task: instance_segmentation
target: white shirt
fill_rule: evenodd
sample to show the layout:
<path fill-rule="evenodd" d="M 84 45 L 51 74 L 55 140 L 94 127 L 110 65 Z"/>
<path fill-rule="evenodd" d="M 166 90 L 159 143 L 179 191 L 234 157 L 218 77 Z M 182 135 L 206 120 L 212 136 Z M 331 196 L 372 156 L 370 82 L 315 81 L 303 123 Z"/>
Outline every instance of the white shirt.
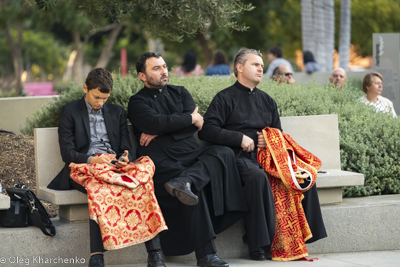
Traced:
<path fill-rule="evenodd" d="M 374 102 L 370 102 L 367 98 L 365 94 L 364 96 L 360 98 L 360 102 L 361 101 L 366 104 L 369 105 L 373 106 L 376 110 L 376 112 L 380 112 L 388 113 L 386 112 L 392 113 L 393 117 L 397 119 L 397 115 L 394 109 L 392 101 L 382 96 L 378 95 L 378 101 Z"/>

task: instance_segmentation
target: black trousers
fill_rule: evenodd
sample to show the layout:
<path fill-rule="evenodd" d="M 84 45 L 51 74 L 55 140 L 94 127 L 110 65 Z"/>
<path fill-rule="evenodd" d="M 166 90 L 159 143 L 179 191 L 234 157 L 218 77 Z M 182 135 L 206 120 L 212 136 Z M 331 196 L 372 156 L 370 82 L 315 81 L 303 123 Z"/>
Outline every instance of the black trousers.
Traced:
<path fill-rule="evenodd" d="M 100 229 L 99 225 L 93 220 L 90 219 L 89 222 L 90 244 L 90 253 L 95 253 L 107 251 L 104 248 Z M 159 236 L 157 234 L 157 236 L 150 240 L 144 243 L 146 247 L 148 253 L 149 252 L 153 250 L 160 250 L 161 248 Z M 87 194 L 87 192 L 85 188 L 77 183 L 71 179 L 70 180 L 70 184 L 79 191 L 83 193 Z"/>
<path fill-rule="evenodd" d="M 197 162 L 178 175 L 176 178 L 181 178 L 179 179 L 185 180 L 189 179 L 192 184 L 192 192 L 196 193 L 202 190 L 210 181 L 210 176 L 205 165 L 202 161 L 197 161 Z M 204 245 L 200 247 L 195 249 L 195 253 L 197 260 L 209 254 L 216 253 L 216 249 L 214 239 L 212 239 L 207 241 Z"/>
<path fill-rule="evenodd" d="M 243 157 L 238 157 L 236 162 L 241 179 L 243 184 L 243 188 L 249 208 L 249 212 L 245 219 L 246 234 L 243 239 L 248 243 L 249 251 L 254 251 L 261 247 L 265 247 L 271 245 L 275 234 L 275 211 L 273 195 L 267 176 L 262 168 L 260 168 L 257 160 Z"/>
<path fill-rule="evenodd" d="M 312 238 L 306 241 L 306 243 L 311 243 L 323 238 L 327 237 L 327 235 L 322 215 L 316 186 L 314 185 L 311 189 L 303 193 L 304 197 L 302 203 L 305 215 L 311 231 L 313 236 Z"/>

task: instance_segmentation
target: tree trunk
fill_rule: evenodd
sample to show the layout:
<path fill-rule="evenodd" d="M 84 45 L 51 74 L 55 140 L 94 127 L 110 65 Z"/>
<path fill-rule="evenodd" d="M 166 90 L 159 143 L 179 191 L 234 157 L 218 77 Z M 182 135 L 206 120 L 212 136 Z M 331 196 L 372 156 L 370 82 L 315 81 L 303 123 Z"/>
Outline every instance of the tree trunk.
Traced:
<path fill-rule="evenodd" d="M 313 26 L 313 17 L 312 0 L 301 0 L 301 12 L 302 34 L 302 46 L 303 52 L 305 51 L 309 51 L 313 53 L 314 55 L 314 47 Z"/>
<path fill-rule="evenodd" d="M 210 49 L 209 49 L 207 41 L 204 35 L 200 32 L 197 33 L 197 38 L 202 48 L 203 57 L 206 64 L 207 65 L 211 64 L 212 56 Z"/>
<path fill-rule="evenodd" d="M 114 55 L 112 51 L 114 45 L 120 33 L 124 26 L 124 24 L 115 24 L 115 26 L 112 30 L 108 37 L 108 38 L 107 42 L 103 48 L 100 56 L 95 66 L 95 68 L 106 68 L 109 62 Z"/>
<path fill-rule="evenodd" d="M 339 49 L 339 66 L 348 71 L 349 59 L 350 42 L 351 22 L 351 5 L 350 0 L 341 0 L 340 17 L 340 26 Z"/>
<path fill-rule="evenodd" d="M 5 31 L 6 41 L 11 53 L 13 60 L 14 73 L 16 82 L 16 91 L 18 95 L 22 95 L 23 87 L 21 78 L 23 71 L 23 62 L 21 48 L 22 39 L 23 25 L 21 24 L 19 25 L 18 26 L 18 34 L 16 42 L 14 42 L 10 32 L 10 29 L 8 25 L 5 26 Z"/>
<path fill-rule="evenodd" d="M 335 26 L 334 5 L 334 0 L 325 0 L 325 29 L 326 27 L 325 36 L 326 43 L 325 45 L 326 49 L 325 54 L 326 52 L 326 63 L 325 70 L 330 72 L 333 68 L 333 60 L 335 36 Z"/>
<path fill-rule="evenodd" d="M 315 52 L 314 54 L 316 62 L 320 65 L 322 71 L 325 71 L 326 62 L 325 45 L 325 34 L 324 19 L 325 15 L 324 8 L 324 2 L 322 1 L 314 1 L 314 32 Z"/>
<path fill-rule="evenodd" d="M 74 49 L 77 51 L 74 63 L 73 70 L 73 76 L 74 74 L 73 80 L 78 84 L 82 84 L 84 80 L 84 76 L 87 74 L 82 72 L 84 72 L 83 64 L 84 62 L 84 50 L 92 34 L 88 34 L 84 36 L 82 43 L 81 41 L 81 37 L 79 33 L 77 32 L 73 32 L 72 34 L 74 46 Z"/>

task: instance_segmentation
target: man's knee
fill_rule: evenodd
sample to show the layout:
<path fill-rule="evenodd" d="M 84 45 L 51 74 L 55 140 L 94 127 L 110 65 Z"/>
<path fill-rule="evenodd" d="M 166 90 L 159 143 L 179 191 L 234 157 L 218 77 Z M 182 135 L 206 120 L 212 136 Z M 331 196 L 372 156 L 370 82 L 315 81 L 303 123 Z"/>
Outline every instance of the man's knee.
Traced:
<path fill-rule="evenodd" d="M 216 153 L 218 154 L 222 154 L 227 156 L 230 157 L 234 158 L 235 156 L 235 155 L 232 149 L 226 146 L 217 145 L 213 145 L 211 149 L 213 151 L 212 153 L 218 152 Z"/>
<path fill-rule="evenodd" d="M 254 168 L 246 170 L 246 173 L 240 172 L 240 176 L 244 185 L 251 185 L 256 186 L 263 187 L 267 185 L 268 181 L 267 175 L 265 174 L 264 170 L 258 167 L 254 167 Z"/>

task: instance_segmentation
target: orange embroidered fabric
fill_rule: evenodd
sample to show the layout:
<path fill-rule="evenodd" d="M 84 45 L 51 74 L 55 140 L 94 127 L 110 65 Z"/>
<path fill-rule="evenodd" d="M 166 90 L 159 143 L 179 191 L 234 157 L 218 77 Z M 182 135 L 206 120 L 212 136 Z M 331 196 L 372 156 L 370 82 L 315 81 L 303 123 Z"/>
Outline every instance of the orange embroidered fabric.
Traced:
<path fill-rule="evenodd" d="M 304 197 L 302 192 L 311 188 L 315 182 L 318 170 L 322 164 L 320 160 L 312 154 L 301 147 L 288 135 L 281 132 L 277 129 L 267 127 L 263 130 L 263 134 L 268 147 L 258 150 L 258 161 L 267 174 L 270 183 L 274 198 L 276 222 L 275 234 L 271 248 L 272 260 L 279 261 L 288 261 L 300 259 L 309 256 L 304 242 L 313 237 L 305 216 L 301 202 Z M 295 173 L 300 171 L 311 176 L 307 178 L 307 185 L 302 187 L 305 183 L 303 178 L 297 178 Z"/>
<path fill-rule="evenodd" d="M 104 248 L 107 250 L 114 250 L 145 242 L 152 239 L 160 232 L 168 229 L 155 195 L 153 182 L 152 178 L 154 174 L 155 168 L 153 161 L 148 157 L 142 157 L 120 169 L 104 164 L 70 164 L 71 174 L 72 179 L 86 188 L 88 196 L 88 202 L 90 218 L 99 224 L 102 236 Z M 104 155 L 111 160 L 115 159 L 115 155 L 108 155 Z"/>

